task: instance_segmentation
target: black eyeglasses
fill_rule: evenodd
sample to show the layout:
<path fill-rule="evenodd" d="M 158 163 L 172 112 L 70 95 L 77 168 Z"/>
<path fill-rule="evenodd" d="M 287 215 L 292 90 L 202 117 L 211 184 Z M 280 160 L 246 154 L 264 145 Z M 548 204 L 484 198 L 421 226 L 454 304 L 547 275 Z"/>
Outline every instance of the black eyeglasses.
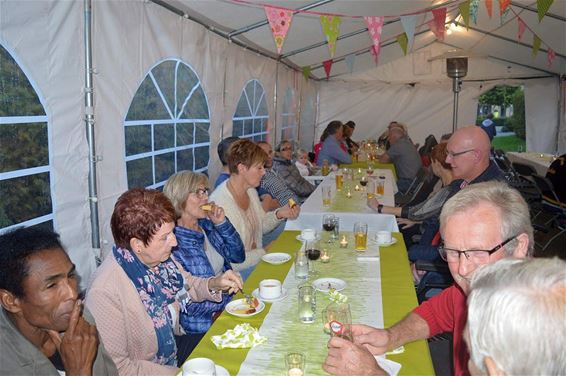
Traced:
<path fill-rule="evenodd" d="M 459 156 L 472 151 L 475 151 L 475 149 L 470 149 L 459 152 L 454 152 L 448 151 L 447 154 L 449 156 L 452 158 Z"/>
<path fill-rule="evenodd" d="M 463 251 L 449 248 L 445 247 L 443 243 L 439 244 L 438 250 L 443 260 L 449 263 L 459 262 L 461 253 L 462 255 L 463 253 L 467 260 L 469 260 L 477 264 L 485 263 L 489 259 L 490 255 L 496 252 L 513 240 L 518 236 L 514 236 L 499 244 L 493 248 L 489 250 L 471 250 Z"/>
<path fill-rule="evenodd" d="M 283 147 L 279 150 L 282 151 L 292 151 L 292 148 L 290 147 Z"/>
<path fill-rule="evenodd" d="M 197 197 L 201 198 L 205 196 L 208 196 L 210 191 L 208 188 L 199 188 L 194 191 L 193 191 L 189 193 L 193 193 L 197 195 Z"/>

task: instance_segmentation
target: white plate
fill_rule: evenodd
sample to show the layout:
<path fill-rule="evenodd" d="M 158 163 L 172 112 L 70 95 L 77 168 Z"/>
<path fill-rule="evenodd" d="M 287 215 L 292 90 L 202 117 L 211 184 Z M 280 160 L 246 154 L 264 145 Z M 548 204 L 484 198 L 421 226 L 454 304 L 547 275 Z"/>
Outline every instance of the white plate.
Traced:
<path fill-rule="evenodd" d="M 285 263 L 291 259 L 290 255 L 286 253 L 268 253 L 262 256 L 262 260 L 268 263 L 276 265 Z"/>
<path fill-rule="evenodd" d="M 392 245 L 397 243 L 397 239 L 392 237 L 391 242 L 385 243 L 379 243 L 376 238 L 375 241 L 375 243 L 381 247 L 388 247 Z"/>
<path fill-rule="evenodd" d="M 259 292 L 259 288 L 256 288 L 252 293 L 253 296 L 265 302 L 270 303 L 276 302 L 285 299 L 288 295 L 288 290 L 284 288 L 282 288 L 282 292 L 280 296 L 276 298 L 265 298 L 261 296 Z"/>
<path fill-rule="evenodd" d="M 321 278 L 316 280 L 312 283 L 313 287 L 319 291 L 326 293 L 328 293 L 331 288 L 336 289 L 334 290 L 339 291 L 343 290 L 347 286 L 346 282 L 340 279 L 334 278 Z"/>
<path fill-rule="evenodd" d="M 265 307 L 265 303 L 259 300 L 259 305 L 255 308 L 255 312 L 249 314 L 236 312 L 236 311 L 245 309 L 249 308 L 244 298 L 240 299 L 234 300 L 227 304 L 225 308 L 228 313 L 235 316 L 240 317 L 250 317 L 262 312 Z"/>
<path fill-rule="evenodd" d="M 297 240 L 302 242 L 307 241 L 302 238 L 300 234 L 296 236 L 296 238 Z M 314 239 L 309 240 L 311 241 L 315 241 L 320 240 L 320 234 L 319 236 L 318 232 Z"/>
<path fill-rule="evenodd" d="M 215 365 L 216 375 L 217 376 L 230 376 L 230 375 L 226 368 L 223 367 L 219 365 Z"/>

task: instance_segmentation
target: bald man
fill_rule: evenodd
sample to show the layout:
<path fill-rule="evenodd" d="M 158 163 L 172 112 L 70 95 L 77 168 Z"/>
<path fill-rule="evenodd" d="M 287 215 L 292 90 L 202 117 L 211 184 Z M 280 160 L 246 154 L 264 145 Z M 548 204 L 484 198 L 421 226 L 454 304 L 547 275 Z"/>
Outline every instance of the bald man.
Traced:
<path fill-rule="evenodd" d="M 496 165 L 490 159 L 491 142 L 488 136 L 481 128 L 474 125 L 471 125 L 458 129 L 450 138 L 447 145 L 447 153 L 446 163 L 451 164 L 454 179 L 464 179 L 463 185 L 493 180 L 503 181 L 504 177 L 502 173 Z"/>

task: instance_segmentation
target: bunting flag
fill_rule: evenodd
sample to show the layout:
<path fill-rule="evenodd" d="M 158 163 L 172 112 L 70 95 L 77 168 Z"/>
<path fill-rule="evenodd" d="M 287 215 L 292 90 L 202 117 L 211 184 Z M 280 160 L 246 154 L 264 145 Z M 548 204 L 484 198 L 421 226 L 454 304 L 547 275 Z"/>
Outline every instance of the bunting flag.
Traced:
<path fill-rule="evenodd" d="M 413 44 L 416 24 L 417 18 L 414 14 L 409 16 L 400 16 L 400 20 L 404 29 L 406 35 L 407 37 L 409 50 Z"/>
<path fill-rule="evenodd" d="M 552 67 L 553 62 L 556 57 L 556 53 L 555 52 L 552 48 L 548 48 L 547 55 L 548 66 L 549 68 Z"/>
<path fill-rule="evenodd" d="M 326 15 L 322 15 L 324 16 L 320 16 L 320 20 L 322 27 L 323 32 L 326 37 L 328 44 L 331 59 L 333 58 L 335 53 L 336 47 L 336 43 L 339 33 L 339 26 L 341 22 L 341 18 L 338 16 Z"/>
<path fill-rule="evenodd" d="M 404 53 L 404 55 L 407 55 L 408 37 L 404 32 L 397 37 L 397 41 L 402 49 Z"/>
<path fill-rule="evenodd" d="M 493 0 L 485 0 L 485 4 L 489 18 L 492 18 L 493 4 Z"/>
<path fill-rule="evenodd" d="M 537 0 L 537 9 L 539 21 L 540 22 L 547 12 L 551 6 L 554 0 Z"/>
<path fill-rule="evenodd" d="M 373 16 L 371 17 L 364 17 L 364 19 L 368 28 L 368 33 L 369 33 L 373 43 L 373 48 L 369 50 L 371 53 L 375 52 L 376 56 L 374 56 L 374 60 L 377 62 L 380 50 L 380 43 L 383 25 L 384 23 L 384 17 L 378 16 Z"/>
<path fill-rule="evenodd" d="M 372 45 L 369 50 L 370 54 L 373 56 L 376 66 L 378 65 L 379 53 L 378 49 L 376 49 L 375 45 Z"/>
<path fill-rule="evenodd" d="M 507 9 L 511 1 L 512 0 L 499 0 L 499 3 L 500 17 L 502 17 Z"/>
<path fill-rule="evenodd" d="M 433 19 L 428 22 L 427 24 L 430 29 L 434 34 L 439 41 L 444 41 L 445 25 L 446 16 L 447 10 L 446 8 L 436 9 L 432 10 Z"/>
<path fill-rule="evenodd" d="M 328 79 L 330 75 L 331 69 L 333 62 L 333 60 L 331 59 L 327 60 L 322 62 L 326 74 L 326 78 Z"/>
<path fill-rule="evenodd" d="M 264 8 L 273 36 L 278 53 L 281 54 L 281 52 L 285 38 L 290 27 L 293 15 L 291 11 L 279 8 L 264 6 Z"/>
<path fill-rule="evenodd" d="M 460 3 L 459 8 L 460 14 L 465 24 L 467 29 L 469 29 L 470 9 L 470 0 Z"/>
<path fill-rule="evenodd" d="M 302 69 L 303 77 L 307 80 L 309 79 L 311 71 L 311 67 L 309 66 L 304 66 Z"/>
<path fill-rule="evenodd" d="M 541 39 L 535 34 L 533 36 L 533 40 L 532 53 L 533 57 L 536 57 L 540 48 L 541 43 Z"/>
<path fill-rule="evenodd" d="M 347 55 L 345 58 L 345 62 L 348 69 L 350 73 L 353 73 L 354 70 L 354 66 L 356 58 L 355 52 L 354 54 Z"/>
<path fill-rule="evenodd" d="M 517 16 L 518 26 L 518 40 L 521 41 L 523 35 L 526 29 L 526 25 L 522 18 L 518 17 Z"/>
<path fill-rule="evenodd" d="M 479 5 L 479 0 L 471 0 L 470 5 L 470 15 L 475 25 L 477 25 L 477 20 Z"/>
<path fill-rule="evenodd" d="M 506 19 L 509 13 L 510 13 L 510 9 L 508 6 L 504 11 L 502 15 L 500 17 L 500 25 L 503 26 L 506 21 Z"/>

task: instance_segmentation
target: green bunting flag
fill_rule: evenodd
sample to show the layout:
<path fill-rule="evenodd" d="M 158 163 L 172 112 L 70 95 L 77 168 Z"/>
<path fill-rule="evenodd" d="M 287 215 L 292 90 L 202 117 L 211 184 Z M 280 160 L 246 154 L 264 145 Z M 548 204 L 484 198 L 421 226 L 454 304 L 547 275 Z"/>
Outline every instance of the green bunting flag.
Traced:
<path fill-rule="evenodd" d="M 397 37 L 397 41 L 402 49 L 404 53 L 404 55 L 407 55 L 408 39 L 406 33 L 403 33 Z"/>
<path fill-rule="evenodd" d="M 310 76 L 311 71 L 311 67 L 309 66 L 304 66 L 302 69 L 303 77 L 304 75 L 305 80 L 308 80 Z"/>
<path fill-rule="evenodd" d="M 550 8 L 554 0 L 537 0 L 537 6 L 538 16 L 539 22 L 540 22 Z"/>
<path fill-rule="evenodd" d="M 532 53 L 533 57 L 537 57 L 535 56 L 537 55 L 541 45 L 541 40 L 537 35 L 533 35 L 533 42 Z"/>
<path fill-rule="evenodd" d="M 470 11 L 470 0 L 463 2 L 459 5 L 459 9 L 460 13 L 465 24 L 467 29 L 469 29 Z"/>

